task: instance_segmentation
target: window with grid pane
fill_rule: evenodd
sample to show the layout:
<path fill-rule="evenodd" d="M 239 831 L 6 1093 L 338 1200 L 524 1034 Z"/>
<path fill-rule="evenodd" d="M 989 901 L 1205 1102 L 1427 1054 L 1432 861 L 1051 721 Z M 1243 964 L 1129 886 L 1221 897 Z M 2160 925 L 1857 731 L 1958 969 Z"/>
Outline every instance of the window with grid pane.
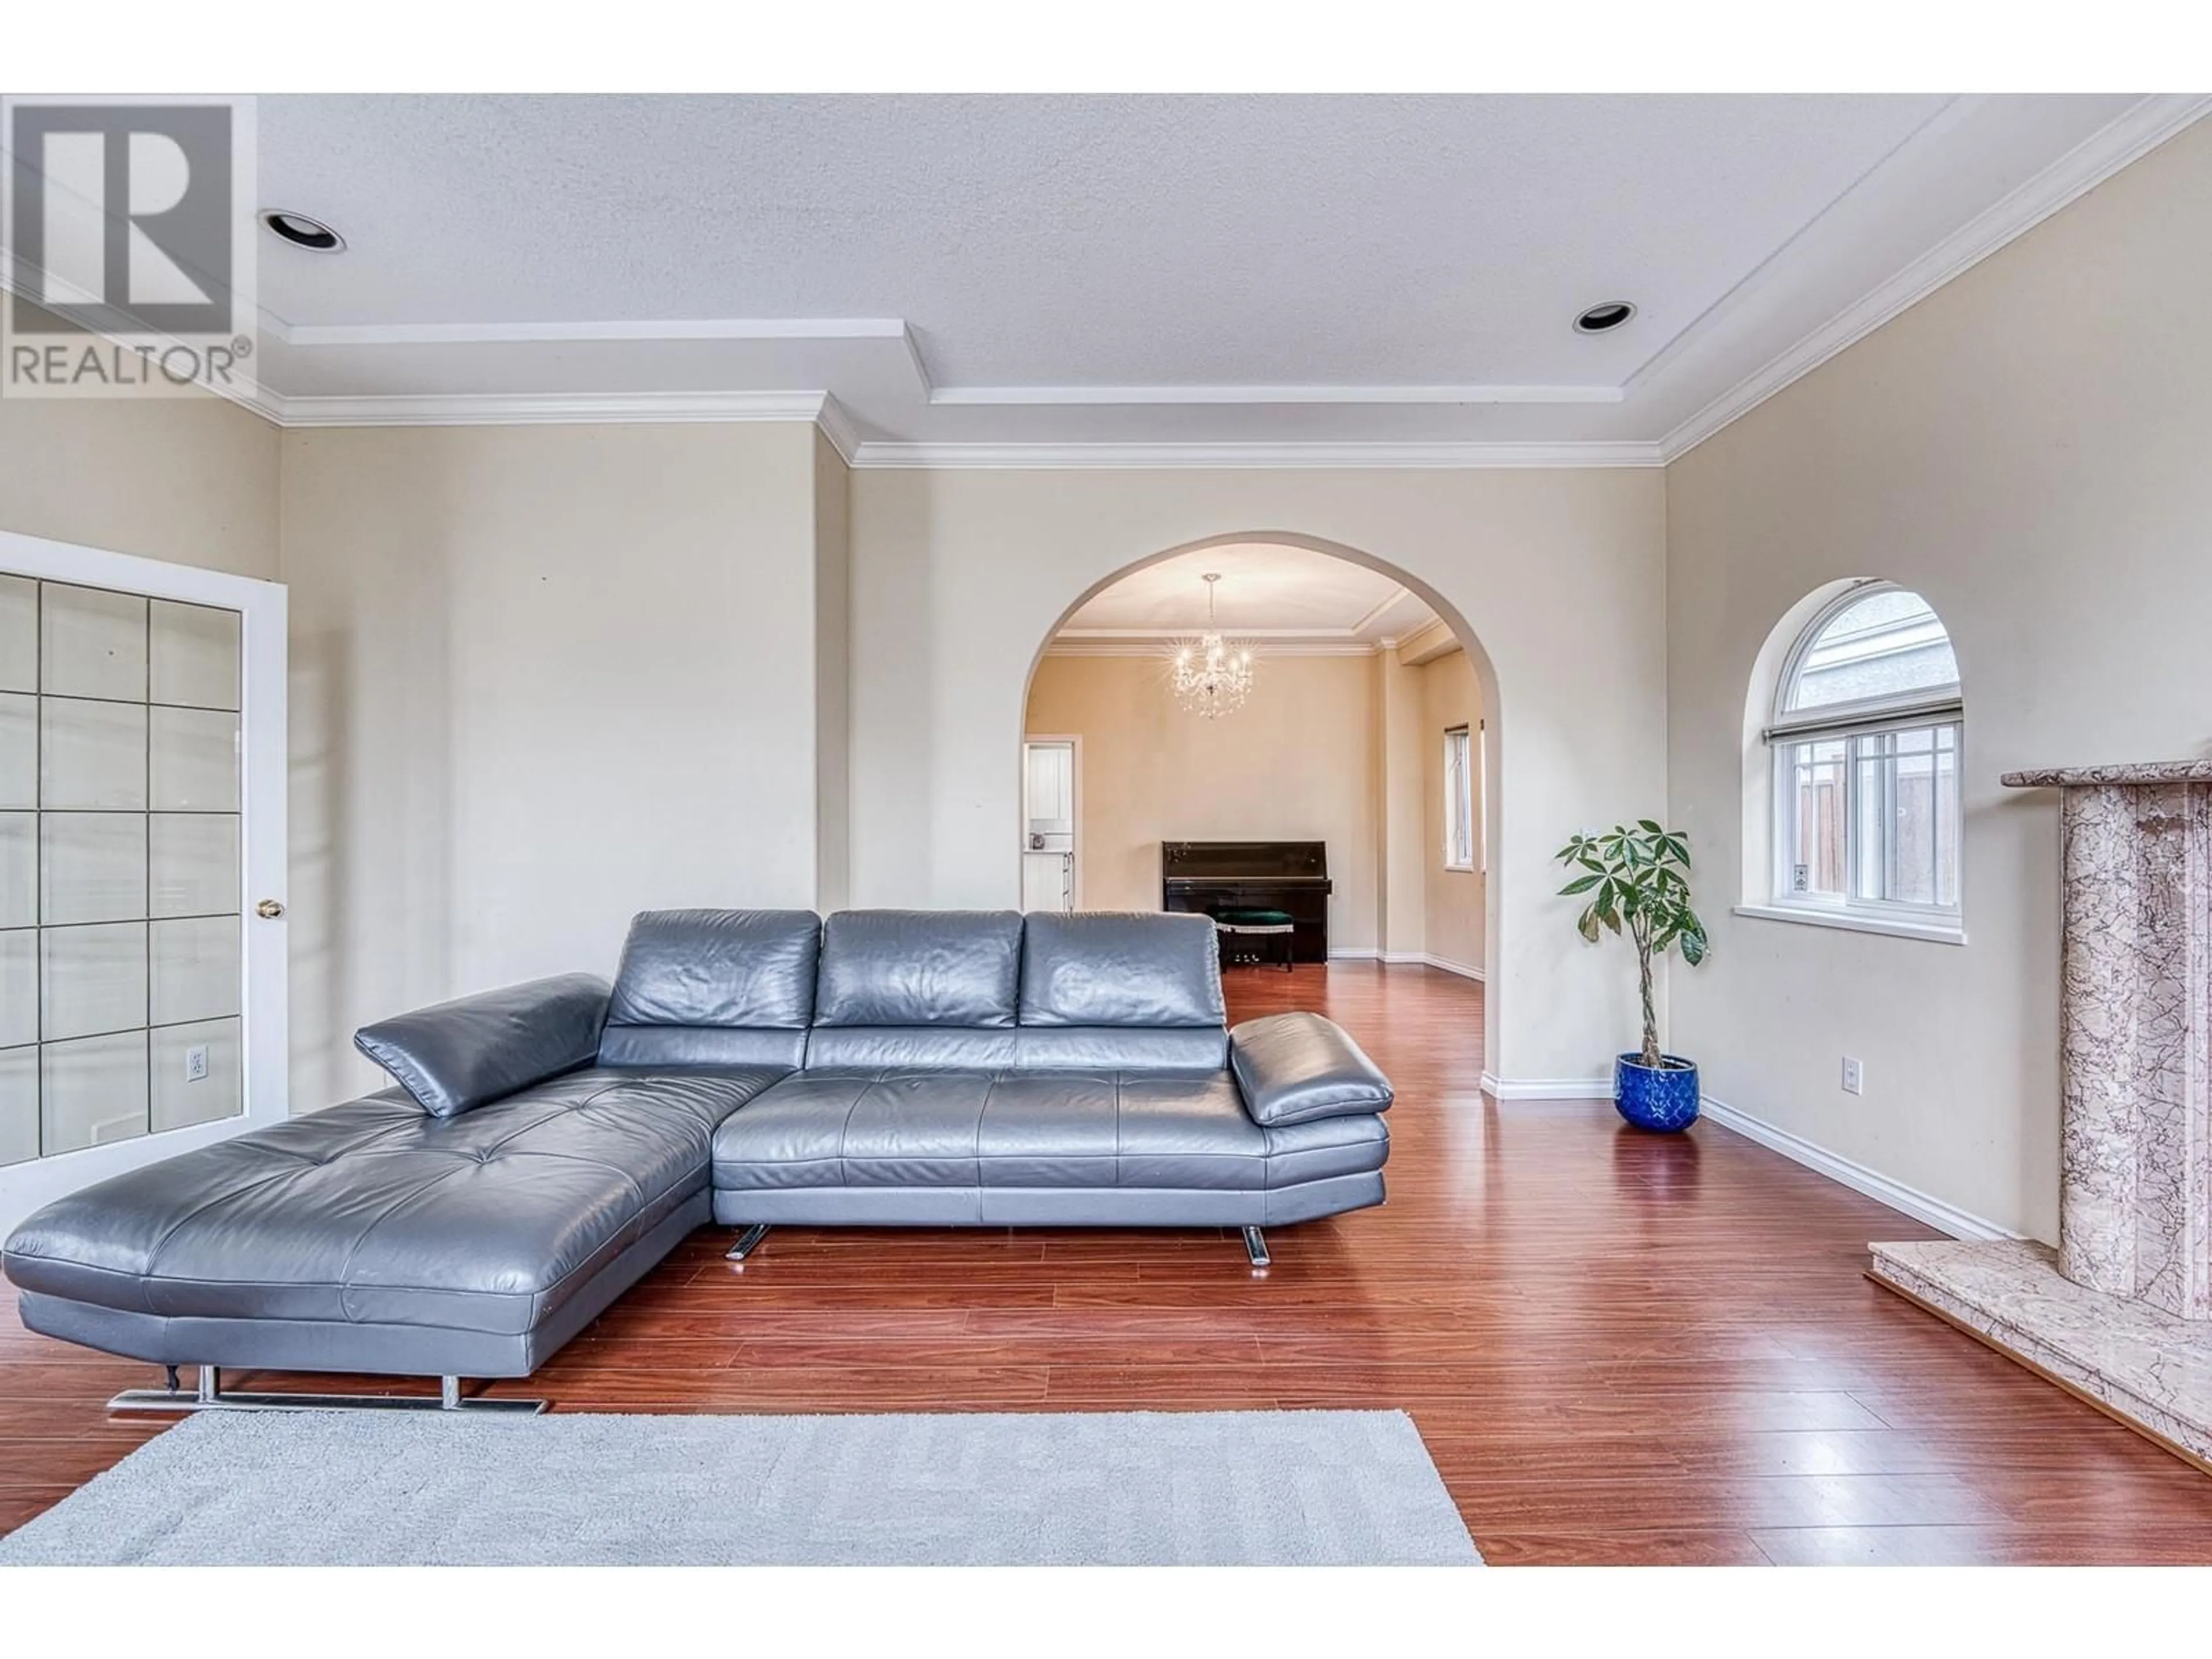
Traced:
<path fill-rule="evenodd" d="M 1792 649 L 1781 679 L 1767 738 L 1774 757 L 1776 903 L 1869 915 L 1955 921 L 1960 908 L 1960 765 L 1964 716 L 1956 659 L 1949 637 L 1933 609 L 1918 594 L 1888 584 L 1866 583 L 1852 588 L 1817 615 Z"/>

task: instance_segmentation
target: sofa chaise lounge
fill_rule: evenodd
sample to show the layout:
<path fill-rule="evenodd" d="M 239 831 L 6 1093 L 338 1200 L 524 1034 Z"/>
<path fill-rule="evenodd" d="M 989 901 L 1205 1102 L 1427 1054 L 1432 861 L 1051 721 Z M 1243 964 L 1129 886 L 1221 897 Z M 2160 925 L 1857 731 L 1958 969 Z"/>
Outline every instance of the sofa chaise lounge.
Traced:
<path fill-rule="evenodd" d="M 1238 1226 L 1255 1267 L 1267 1262 L 1262 1229 L 1382 1203 L 1390 1085 L 1343 1032 L 1316 1014 L 1279 1014 L 1227 1028 L 1211 922 L 1192 915 L 1015 913 L 680 911 L 637 917 L 613 986 L 574 974 L 465 998 L 364 1028 L 356 1041 L 400 1086 L 106 1180 L 42 1209 L 7 1239 L 3 1260 L 31 1329 L 170 1368 L 170 1389 L 118 1395 L 118 1404 L 178 1408 L 322 1402 L 542 1410 L 542 1402 L 463 1398 L 460 1378 L 526 1376 L 690 1232 L 710 1219 L 743 1230 L 731 1255 L 742 1258 L 772 1225 Z M 439 1398 L 223 1394 L 220 1367 L 441 1376 Z M 178 1366 L 200 1367 L 197 1395 L 176 1392 Z"/>

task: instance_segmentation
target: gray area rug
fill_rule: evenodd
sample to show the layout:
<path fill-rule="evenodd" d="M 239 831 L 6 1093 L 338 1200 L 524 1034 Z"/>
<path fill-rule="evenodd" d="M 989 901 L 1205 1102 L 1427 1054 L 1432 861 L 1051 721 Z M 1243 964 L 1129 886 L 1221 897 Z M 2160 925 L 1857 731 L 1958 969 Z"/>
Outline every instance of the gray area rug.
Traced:
<path fill-rule="evenodd" d="M 1480 1559 L 1412 1421 L 1402 1412 L 1313 1412 L 791 1416 L 548 1415 L 536 1419 L 312 1412 L 210 1413 L 188 1419 L 0 1542 L 0 1565 L 1472 1565 Z"/>

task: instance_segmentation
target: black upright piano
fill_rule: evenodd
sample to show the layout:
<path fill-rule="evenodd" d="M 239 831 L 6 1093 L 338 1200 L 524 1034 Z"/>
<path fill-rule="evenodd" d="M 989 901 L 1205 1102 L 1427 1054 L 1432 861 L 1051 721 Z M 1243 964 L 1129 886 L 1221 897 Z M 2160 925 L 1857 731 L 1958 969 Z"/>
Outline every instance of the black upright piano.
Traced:
<path fill-rule="evenodd" d="M 1325 962 L 1328 955 L 1328 900 L 1333 886 L 1328 873 L 1325 842 L 1166 842 L 1162 843 L 1163 909 L 1216 915 L 1224 909 L 1276 909 L 1289 914 L 1295 925 L 1292 955 L 1295 961 Z"/>

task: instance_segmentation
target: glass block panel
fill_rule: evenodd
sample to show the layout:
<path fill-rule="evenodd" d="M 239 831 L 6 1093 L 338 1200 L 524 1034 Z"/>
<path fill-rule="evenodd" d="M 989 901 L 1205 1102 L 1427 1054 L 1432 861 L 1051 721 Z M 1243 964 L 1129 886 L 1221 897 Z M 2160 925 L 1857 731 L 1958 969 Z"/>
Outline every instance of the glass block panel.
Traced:
<path fill-rule="evenodd" d="M 42 929 L 40 936 L 42 958 L 41 1035 L 47 1042 L 142 1027 L 146 1024 L 148 1006 L 147 929 L 143 922 Z"/>
<path fill-rule="evenodd" d="M 15 808 L 30 809 L 36 807 L 39 779 L 37 699 L 29 696 L 0 693 L 0 809 Z"/>
<path fill-rule="evenodd" d="M 0 933 L 0 1049 L 38 1041 L 39 985 L 37 953 L 38 934 L 32 929 Z"/>
<path fill-rule="evenodd" d="M 48 1044 L 40 1050 L 41 1152 L 46 1157 L 145 1135 L 148 1127 L 147 1036 L 141 1031 Z"/>
<path fill-rule="evenodd" d="M 38 584 L 31 579 L 0 574 L 0 690 L 28 692 L 38 690 L 37 668 L 38 639 Z"/>
<path fill-rule="evenodd" d="M 147 819 L 143 814 L 48 812 L 41 814 L 42 920 L 47 926 L 141 919 L 147 915 Z"/>
<path fill-rule="evenodd" d="M 0 813 L 0 928 L 28 927 L 38 921 L 37 848 L 37 818 L 32 813 Z"/>
<path fill-rule="evenodd" d="M 240 618 L 235 611 L 158 599 L 150 602 L 150 699 L 153 702 L 232 710 L 240 708 Z"/>
<path fill-rule="evenodd" d="M 42 584 L 41 607 L 40 689 L 50 695 L 144 702 L 147 695 L 148 602 L 143 597 L 49 582 Z"/>
<path fill-rule="evenodd" d="M 151 1033 L 151 1126 L 157 1132 L 240 1115 L 243 1109 L 241 1020 L 230 1018 L 159 1028 Z"/>
<path fill-rule="evenodd" d="M 173 708 L 151 709 L 151 803 L 157 811 L 207 811 L 235 812 L 240 810 L 239 763 L 239 717 L 237 714 Z"/>
<path fill-rule="evenodd" d="M 145 810 L 148 781 L 148 710 L 142 706 L 48 696 L 41 700 L 40 768 L 40 805 L 48 810 Z"/>
<path fill-rule="evenodd" d="M 40 1150 L 38 1050 L 23 1048 L 0 1051 L 0 1165 L 25 1162 L 38 1157 Z"/>
<path fill-rule="evenodd" d="M 234 915 L 209 918 L 161 921 L 151 924 L 152 1021 L 165 1024 L 236 1015 L 240 1012 L 241 990 L 240 922 Z"/>
<path fill-rule="evenodd" d="M 149 849 L 150 915 L 155 917 L 176 917 L 237 912 L 240 900 L 240 819 L 234 814 L 155 814 L 151 817 Z"/>

